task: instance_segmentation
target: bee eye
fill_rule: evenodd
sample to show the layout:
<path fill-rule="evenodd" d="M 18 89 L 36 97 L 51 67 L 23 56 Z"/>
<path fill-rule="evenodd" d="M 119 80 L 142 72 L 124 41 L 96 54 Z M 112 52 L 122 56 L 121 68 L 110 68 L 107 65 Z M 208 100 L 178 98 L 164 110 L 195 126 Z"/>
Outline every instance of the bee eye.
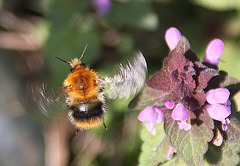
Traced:
<path fill-rule="evenodd" d="M 71 68 L 70 71 L 70 72 L 74 72 L 75 70 L 75 68 Z"/>
<path fill-rule="evenodd" d="M 69 87 L 68 85 L 68 89 L 71 89 L 72 88 L 71 84 Z"/>
<path fill-rule="evenodd" d="M 81 63 L 81 67 L 82 66 L 86 67 L 86 64 L 85 63 Z"/>

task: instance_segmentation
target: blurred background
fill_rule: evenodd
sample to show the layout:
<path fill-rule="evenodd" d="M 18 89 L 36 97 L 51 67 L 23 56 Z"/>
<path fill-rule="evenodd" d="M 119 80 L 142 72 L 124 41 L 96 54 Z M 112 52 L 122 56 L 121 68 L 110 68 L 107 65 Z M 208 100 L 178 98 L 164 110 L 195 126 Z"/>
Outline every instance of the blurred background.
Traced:
<path fill-rule="evenodd" d="M 53 57 L 57 56 L 68 61 L 75 57 L 80 57 L 85 45 L 89 44 L 82 61 L 97 71 L 100 76 L 110 75 L 115 65 L 133 56 L 136 51 L 140 50 L 146 58 L 149 70 L 148 77 L 161 68 L 163 58 L 169 53 L 164 40 L 164 34 L 166 29 L 173 26 L 178 28 L 184 36 L 188 38 L 194 51 L 203 59 L 208 42 L 215 37 L 223 40 L 225 44 L 225 50 L 220 62 L 220 69 L 225 70 L 231 75 L 240 79 L 240 2 L 236 0 L 191 0 L 61 0 L 0 0 L 0 166 L 7 166 L 121 166 L 130 166 L 137 165 L 139 153 L 141 152 L 141 130 L 142 125 L 137 119 L 139 110 L 128 110 L 127 106 L 130 100 L 108 100 L 108 111 L 105 122 L 108 128 L 107 132 L 103 126 L 87 131 L 82 131 L 76 136 L 74 128 L 68 120 L 66 107 L 61 90 L 62 83 L 69 72 L 69 66 Z M 240 99 L 236 95 L 235 100 Z"/>

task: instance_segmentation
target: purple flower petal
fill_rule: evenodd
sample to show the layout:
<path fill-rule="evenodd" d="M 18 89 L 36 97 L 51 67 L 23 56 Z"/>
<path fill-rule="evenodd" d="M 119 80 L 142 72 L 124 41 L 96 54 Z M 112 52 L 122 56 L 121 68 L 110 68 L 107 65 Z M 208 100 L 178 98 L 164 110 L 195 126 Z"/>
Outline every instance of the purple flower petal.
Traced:
<path fill-rule="evenodd" d="M 224 88 L 216 88 L 218 89 L 214 89 L 207 92 L 206 95 L 207 102 L 210 104 L 224 103 L 228 100 L 230 93 L 228 89 Z"/>
<path fill-rule="evenodd" d="M 231 109 L 228 108 L 230 107 L 220 104 L 213 104 L 211 105 L 206 105 L 205 107 L 209 114 L 212 118 L 218 121 L 222 121 L 223 120 L 231 114 Z"/>
<path fill-rule="evenodd" d="M 155 135 L 156 133 L 156 129 L 155 131 L 154 125 L 156 125 L 160 123 L 162 123 L 164 115 L 163 112 L 166 108 L 164 107 L 148 107 L 145 109 L 139 114 L 138 119 L 143 122 L 148 122 L 148 124 L 145 124 L 148 130 L 148 131 L 152 133 L 152 135 Z"/>
<path fill-rule="evenodd" d="M 222 123 L 222 130 L 225 131 L 229 128 L 227 126 L 230 122 L 231 121 L 227 118 L 223 120 Z"/>
<path fill-rule="evenodd" d="M 180 32 L 177 28 L 173 27 L 169 28 L 165 33 L 165 40 L 170 50 L 172 50 L 177 46 L 178 42 L 182 36 Z"/>
<path fill-rule="evenodd" d="M 213 65 L 218 65 L 220 56 L 223 54 L 224 50 L 224 43 L 219 39 L 215 39 L 213 40 L 209 43 L 207 48 L 206 51 L 206 55 L 204 61 L 205 62 L 209 63 Z"/>
<path fill-rule="evenodd" d="M 110 9 L 111 7 L 111 1 L 109 0 L 93 0 L 92 2 L 94 7 L 96 8 L 98 14 L 104 16 L 102 15 L 106 15 Z"/>
<path fill-rule="evenodd" d="M 231 108 L 231 104 L 230 100 L 227 100 L 225 104 L 225 106 L 227 106 L 230 110 Z"/>
<path fill-rule="evenodd" d="M 156 135 L 156 131 L 152 124 L 153 123 L 148 123 L 150 124 L 145 124 L 148 131 L 151 132 L 152 135 Z"/>
<path fill-rule="evenodd" d="M 156 119 L 154 123 L 154 125 L 156 125 L 162 123 L 164 118 L 164 114 L 163 111 L 167 108 L 161 107 L 154 107 L 155 112 L 157 112 L 157 114 L 158 114 Z"/>
<path fill-rule="evenodd" d="M 168 153 L 166 157 L 166 160 L 170 160 L 172 157 L 174 152 L 175 154 L 176 152 L 176 148 L 175 148 L 171 146 L 170 147 L 168 151 Z"/>
<path fill-rule="evenodd" d="M 184 106 L 182 103 L 179 103 L 175 106 L 177 107 L 173 110 L 172 114 L 172 118 L 175 120 L 186 120 L 188 117 L 190 113 Z"/>
<path fill-rule="evenodd" d="M 146 108 L 139 114 L 138 119 L 139 121 L 146 122 L 152 122 L 156 120 L 158 115 L 154 108 L 155 107 L 148 107 Z"/>
<path fill-rule="evenodd" d="M 175 108 L 174 107 L 174 103 L 168 102 L 165 103 L 166 108 L 171 109 Z"/>
<path fill-rule="evenodd" d="M 178 122 L 179 128 L 180 130 L 185 129 L 183 130 L 188 131 L 190 128 L 191 130 L 191 125 L 187 123 L 185 122 L 187 121 L 180 121 L 182 122 Z"/>

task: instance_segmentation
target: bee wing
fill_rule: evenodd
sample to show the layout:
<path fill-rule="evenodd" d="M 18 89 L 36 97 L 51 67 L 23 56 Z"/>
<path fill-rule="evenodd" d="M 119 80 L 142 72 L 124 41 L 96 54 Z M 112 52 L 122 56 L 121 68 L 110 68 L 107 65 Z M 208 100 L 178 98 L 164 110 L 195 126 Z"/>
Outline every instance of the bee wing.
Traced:
<path fill-rule="evenodd" d="M 46 116 L 50 117 L 56 115 L 56 112 L 54 112 L 58 109 L 62 109 L 63 107 L 62 102 L 64 98 L 64 96 L 60 93 L 56 93 L 56 91 L 52 89 L 46 89 L 46 88 L 45 84 L 41 84 L 43 85 L 39 87 L 40 86 L 35 87 L 31 86 L 27 87 L 27 102 L 26 100 L 27 106 L 31 107 L 31 109 L 35 108 L 36 109 Z"/>
<path fill-rule="evenodd" d="M 133 59 L 129 60 L 125 65 L 121 64 L 119 64 L 118 68 L 118 72 L 112 77 L 107 77 L 103 80 L 105 80 L 105 92 L 108 97 L 112 99 L 119 98 L 128 98 L 132 95 L 134 95 L 140 91 L 144 84 L 146 79 L 147 71 L 147 64 L 145 59 L 141 52 L 138 52 Z"/>

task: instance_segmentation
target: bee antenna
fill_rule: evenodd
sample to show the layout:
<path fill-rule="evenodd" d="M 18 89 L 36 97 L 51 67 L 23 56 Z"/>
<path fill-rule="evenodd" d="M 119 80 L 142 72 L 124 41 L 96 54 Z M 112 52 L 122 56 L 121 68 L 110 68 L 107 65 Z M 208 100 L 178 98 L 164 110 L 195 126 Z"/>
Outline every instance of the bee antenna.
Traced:
<path fill-rule="evenodd" d="M 56 56 L 54 57 L 58 59 L 59 59 L 59 60 L 69 64 L 70 63 Z"/>
<path fill-rule="evenodd" d="M 82 59 L 85 52 L 87 48 L 88 44 L 89 43 L 87 43 L 84 48 L 82 55 L 81 54 L 80 61 Z"/>

